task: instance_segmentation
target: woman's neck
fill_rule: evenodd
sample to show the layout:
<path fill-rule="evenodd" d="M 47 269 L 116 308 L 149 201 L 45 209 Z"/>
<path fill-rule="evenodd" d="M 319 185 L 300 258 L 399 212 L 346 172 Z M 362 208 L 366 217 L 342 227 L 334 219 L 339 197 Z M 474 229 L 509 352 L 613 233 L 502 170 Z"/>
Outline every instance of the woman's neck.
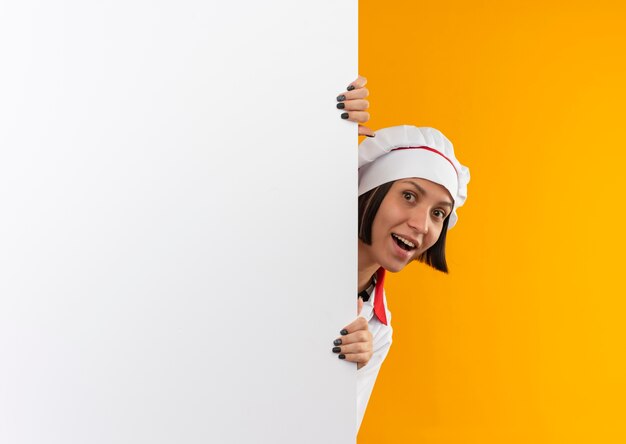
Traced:
<path fill-rule="evenodd" d="M 361 292 L 369 287 L 372 277 L 380 267 L 380 265 L 370 258 L 367 249 L 368 246 L 359 240 L 358 249 L 358 292 Z"/>

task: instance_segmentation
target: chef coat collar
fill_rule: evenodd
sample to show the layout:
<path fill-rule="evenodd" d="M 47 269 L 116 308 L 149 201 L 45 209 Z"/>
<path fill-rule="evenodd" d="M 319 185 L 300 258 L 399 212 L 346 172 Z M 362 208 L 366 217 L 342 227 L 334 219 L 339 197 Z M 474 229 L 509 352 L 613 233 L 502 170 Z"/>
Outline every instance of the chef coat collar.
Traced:
<path fill-rule="evenodd" d="M 364 290 L 358 293 L 358 297 L 362 297 L 361 298 L 364 302 L 368 302 L 375 288 L 376 282 L 376 272 L 372 277 L 371 276 L 370 285 Z"/>
<path fill-rule="evenodd" d="M 386 309 L 384 302 L 384 282 L 386 270 L 381 266 L 372 277 L 372 282 L 368 288 L 357 295 L 362 298 L 364 302 L 368 302 L 371 296 L 372 292 L 374 293 L 373 308 L 374 313 L 382 324 L 387 325 Z"/>

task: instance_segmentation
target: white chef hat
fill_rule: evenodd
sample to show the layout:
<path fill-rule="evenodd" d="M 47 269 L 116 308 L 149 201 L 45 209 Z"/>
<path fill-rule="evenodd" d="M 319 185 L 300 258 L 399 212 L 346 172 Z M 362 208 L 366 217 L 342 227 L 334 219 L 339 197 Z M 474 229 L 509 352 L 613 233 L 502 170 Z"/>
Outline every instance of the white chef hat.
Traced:
<path fill-rule="evenodd" d="M 448 230 L 456 224 L 457 218 L 456 209 L 463 205 L 467 197 L 467 184 L 470 178 L 469 169 L 461 164 L 455 157 L 452 143 L 438 130 L 430 127 L 418 127 L 406 125 L 385 128 L 377 131 L 374 138 L 366 138 L 359 146 L 359 196 L 376 187 L 391 181 L 413 177 L 426 179 L 441 185 L 448 190 L 454 201 L 454 206 L 448 222 Z"/>

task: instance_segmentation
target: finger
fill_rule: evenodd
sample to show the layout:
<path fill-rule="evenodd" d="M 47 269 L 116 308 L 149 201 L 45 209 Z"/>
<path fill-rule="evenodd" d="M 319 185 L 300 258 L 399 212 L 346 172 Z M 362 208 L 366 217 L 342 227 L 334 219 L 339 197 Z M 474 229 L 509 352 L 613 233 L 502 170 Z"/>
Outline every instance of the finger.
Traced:
<path fill-rule="evenodd" d="M 358 132 L 359 135 L 363 135 L 369 137 L 375 137 L 375 132 L 371 129 L 365 126 L 361 125 L 359 125 Z"/>
<path fill-rule="evenodd" d="M 341 331 L 343 337 L 345 338 L 346 336 L 358 331 L 364 330 L 368 330 L 368 321 L 363 317 L 359 316 Z"/>
<path fill-rule="evenodd" d="M 356 99 L 350 100 L 344 102 L 340 102 L 336 105 L 338 109 L 344 109 L 348 111 L 354 110 L 357 111 L 363 111 L 369 109 L 369 101 L 362 99 Z"/>
<path fill-rule="evenodd" d="M 372 355 L 368 353 L 359 353 L 355 354 L 341 354 L 338 356 L 344 356 L 344 358 L 343 359 L 350 362 L 354 362 L 359 363 L 361 362 L 366 363 L 370 360 Z"/>
<path fill-rule="evenodd" d="M 346 91 L 350 91 L 355 89 L 365 87 L 367 80 L 365 77 L 359 75 L 357 79 L 349 84 Z"/>
<path fill-rule="evenodd" d="M 341 118 L 347 120 L 354 122 L 363 123 L 367 122 L 369 120 L 370 116 L 369 112 L 363 111 L 353 111 L 349 112 L 345 112 L 341 114 Z"/>
<path fill-rule="evenodd" d="M 359 315 L 362 309 L 364 303 L 362 299 L 363 298 L 358 297 L 357 300 L 358 300 L 357 307 L 357 315 Z"/>
<path fill-rule="evenodd" d="M 369 92 L 367 88 L 356 89 L 351 91 L 347 91 L 341 94 L 337 98 L 337 102 L 342 102 L 347 100 L 362 99 L 369 96 Z"/>
<path fill-rule="evenodd" d="M 350 354 L 367 353 L 372 352 L 372 343 L 368 342 L 360 342 L 356 343 L 339 346 L 333 347 L 333 352 L 339 354 Z"/>
<path fill-rule="evenodd" d="M 373 340 L 373 336 L 369 330 L 362 330 L 355 332 L 337 339 L 332 343 L 336 346 L 340 346 L 339 345 L 343 346 L 351 344 L 356 343 L 368 342 Z"/>

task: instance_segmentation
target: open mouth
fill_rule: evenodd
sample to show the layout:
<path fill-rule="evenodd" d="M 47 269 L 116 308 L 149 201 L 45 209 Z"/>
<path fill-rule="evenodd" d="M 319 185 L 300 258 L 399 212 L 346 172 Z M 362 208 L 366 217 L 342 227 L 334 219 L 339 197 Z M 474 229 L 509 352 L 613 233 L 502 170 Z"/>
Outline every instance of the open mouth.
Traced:
<path fill-rule="evenodd" d="M 416 247 L 413 243 L 408 240 L 401 237 L 401 236 L 397 235 L 393 232 L 391 235 L 393 239 L 399 247 L 406 251 L 412 251 L 416 249 Z"/>

